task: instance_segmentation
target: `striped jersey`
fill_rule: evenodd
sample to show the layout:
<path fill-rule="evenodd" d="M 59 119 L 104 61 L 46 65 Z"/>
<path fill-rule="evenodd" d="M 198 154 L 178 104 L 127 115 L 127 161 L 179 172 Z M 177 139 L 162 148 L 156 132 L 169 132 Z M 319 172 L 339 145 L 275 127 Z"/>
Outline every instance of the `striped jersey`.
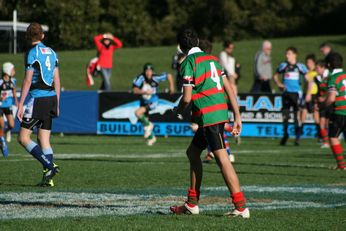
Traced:
<path fill-rule="evenodd" d="M 316 76 L 315 81 L 318 87 L 318 95 L 321 97 L 326 97 L 328 92 L 328 77 L 329 73 L 328 69 L 326 69 L 323 74 L 324 75 L 320 75 Z"/>
<path fill-rule="evenodd" d="M 345 72 L 341 69 L 335 69 L 332 73 L 328 78 L 328 91 L 332 91 L 336 92 L 336 98 L 334 104 L 334 113 L 338 115 L 342 115 L 346 116 L 346 72 Z"/>
<path fill-rule="evenodd" d="M 183 82 L 184 86 L 192 86 L 192 121 L 203 127 L 210 126 L 212 125 L 229 121 L 228 116 L 228 105 L 225 96 L 222 77 L 222 68 L 216 57 L 203 53 L 199 48 L 195 47 L 190 50 L 188 55 L 181 65 L 181 75 L 183 78 Z"/>

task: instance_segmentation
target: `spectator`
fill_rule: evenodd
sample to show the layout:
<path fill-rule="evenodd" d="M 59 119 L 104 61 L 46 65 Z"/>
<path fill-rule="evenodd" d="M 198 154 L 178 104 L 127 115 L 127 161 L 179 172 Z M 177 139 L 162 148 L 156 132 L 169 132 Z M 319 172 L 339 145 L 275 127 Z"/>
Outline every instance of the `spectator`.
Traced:
<path fill-rule="evenodd" d="M 332 48 L 328 43 L 325 42 L 320 45 L 320 50 L 324 57 L 327 57 L 332 51 L 333 53 Z"/>
<path fill-rule="evenodd" d="M 272 77 L 272 70 L 271 55 L 272 45 L 270 41 L 267 40 L 263 42 L 262 46 L 262 50 L 261 50 L 256 53 L 254 65 L 254 84 L 252 88 L 251 92 L 255 93 L 262 92 L 270 93 L 272 92 L 270 84 L 270 81 Z"/>
<path fill-rule="evenodd" d="M 111 79 L 113 53 L 115 50 L 121 48 L 123 45 L 121 41 L 110 33 L 104 33 L 106 34 L 101 34 L 94 37 L 94 42 L 96 46 L 98 53 L 99 60 L 98 61 L 98 69 L 100 70 L 102 78 L 103 78 L 103 82 L 100 89 L 103 90 L 111 90 L 111 84 L 110 77 Z"/>
<path fill-rule="evenodd" d="M 234 45 L 232 41 L 226 40 L 224 43 L 224 50 L 220 52 L 219 58 L 221 66 L 222 66 L 225 74 L 229 80 L 230 84 L 233 89 L 234 93 L 237 95 L 238 93 L 236 84 L 236 80 L 240 77 L 239 76 L 240 65 L 236 63 L 236 61 L 233 55 Z M 238 69 L 238 74 L 237 72 Z"/>

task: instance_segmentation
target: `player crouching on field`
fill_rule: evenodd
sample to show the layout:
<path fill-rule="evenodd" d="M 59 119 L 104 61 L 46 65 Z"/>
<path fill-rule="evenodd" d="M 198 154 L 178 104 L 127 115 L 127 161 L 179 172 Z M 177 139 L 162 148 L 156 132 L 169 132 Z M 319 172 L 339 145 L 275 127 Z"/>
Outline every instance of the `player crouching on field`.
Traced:
<path fill-rule="evenodd" d="M 53 151 L 50 142 L 50 138 L 52 123 L 52 118 L 57 117 L 59 113 L 60 85 L 60 80 L 58 66 L 58 60 L 56 54 L 51 48 L 47 47 L 41 42 L 44 38 L 43 30 L 40 24 L 36 23 L 32 23 L 27 27 L 26 36 L 32 46 L 26 54 L 25 61 L 25 76 L 23 82 L 17 116 L 21 124 L 18 139 L 19 143 L 35 158 L 43 165 L 43 177 L 39 186 L 55 186 L 52 179 L 59 171 L 58 166 L 53 163 Z M 31 135 L 35 126 L 38 130 L 38 134 L 37 138 L 38 144 L 31 140 Z M 25 112 L 22 105 L 27 97 L 27 103 Z"/>
<path fill-rule="evenodd" d="M 9 152 L 8 147 L 6 141 L 9 142 L 11 141 L 11 130 L 14 126 L 14 120 L 12 112 L 12 108 L 13 104 L 18 105 L 16 94 L 16 79 L 14 78 L 15 74 L 15 69 L 13 64 L 9 62 L 3 63 L 2 79 L 0 79 L 0 93 L 1 97 L 0 106 L 0 137 L 1 149 L 4 157 L 7 157 Z M 8 123 L 7 129 L 5 131 L 5 123 L 3 115 L 5 115 Z M 4 134 L 7 136 L 5 141 Z"/>
<path fill-rule="evenodd" d="M 171 211 L 176 214 L 199 214 L 199 209 L 198 205 L 199 201 L 203 170 L 202 161 L 200 156 L 202 152 L 209 145 L 215 156 L 226 184 L 230 192 L 235 209 L 225 214 L 228 216 L 239 216 L 245 218 L 250 218 L 249 210 L 245 204 L 245 197 L 241 191 L 239 181 L 236 173 L 228 157 L 225 147 L 223 136 L 224 124 L 229 122 L 227 101 L 225 98 L 226 92 L 233 108 L 234 114 L 234 119 L 233 134 L 238 136 L 241 131 L 241 119 L 235 95 L 229 83 L 221 77 L 221 66 L 216 57 L 204 53 L 198 46 L 199 40 L 196 32 L 190 29 L 185 29 L 178 34 L 178 43 L 181 49 L 187 56 L 183 62 L 181 68 L 181 75 L 184 79 L 183 92 L 183 96 L 176 110 L 179 119 L 182 113 L 191 102 L 192 106 L 192 122 L 197 123 L 199 127 L 195 134 L 191 143 L 186 152 L 190 163 L 190 187 L 188 191 L 187 201 L 183 205 L 170 207 Z"/>
<path fill-rule="evenodd" d="M 150 147 L 156 142 L 156 138 L 153 132 L 154 124 L 150 122 L 148 117 L 149 111 L 155 109 L 158 103 L 159 98 L 157 92 L 160 82 L 168 80 L 169 86 L 169 91 L 171 94 L 174 93 L 174 83 L 172 74 L 168 73 L 154 74 L 153 69 L 153 65 L 150 63 L 146 63 L 143 68 L 143 73 L 136 77 L 133 82 L 133 93 L 136 94 L 141 95 L 140 106 L 135 112 L 136 116 L 141 122 L 144 128 L 144 138 L 147 139 L 147 143 Z"/>
<path fill-rule="evenodd" d="M 337 162 L 337 167 L 335 169 L 346 170 L 346 166 L 343 153 L 343 149 L 338 138 L 342 132 L 346 132 L 346 72 L 342 70 L 343 64 L 343 59 L 341 55 L 337 53 L 331 53 L 326 59 L 327 66 L 331 73 L 328 79 L 328 95 L 326 101 L 326 106 L 332 105 L 334 106 L 334 110 L 330 118 L 329 127 L 329 131 L 330 143 L 332 151 Z"/>

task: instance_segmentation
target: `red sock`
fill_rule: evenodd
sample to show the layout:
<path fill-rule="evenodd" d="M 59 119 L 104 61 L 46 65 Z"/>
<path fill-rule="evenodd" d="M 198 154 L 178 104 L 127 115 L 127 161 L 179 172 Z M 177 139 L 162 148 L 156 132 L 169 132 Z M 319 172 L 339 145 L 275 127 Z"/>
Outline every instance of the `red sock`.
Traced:
<path fill-rule="evenodd" d="M 324 143 L 328 143 L 328 134 L 326 129 L 321 129 L 320 131 L 321 137 Z"/>
<path fill-rule="evenodd" d="M 199 191 L 193 189 L 189 189 L 188 192 L 188 197 L 187 204 L 191 207 L 197 206 L 198 205 L 198 201 L 200 193 Z"/>
<path fill-rule="evenodd" d="M 245 205 L 246 200 L 244 195 L 241 191 L 236 193 L 235 193 L 231 195 L 232 201 L 235 207 L 238 211 L 244 211 L 246 207 L 246 203 Z"/>
<path fill-rule="evenodd" d="M 343 149 L 341 145 L 339 144 L 335 145 L 332 145 L 331 148 L 338 165 L 338 168 L 344 169 L 345 167 L 345 165 L 343 153 Z"/>

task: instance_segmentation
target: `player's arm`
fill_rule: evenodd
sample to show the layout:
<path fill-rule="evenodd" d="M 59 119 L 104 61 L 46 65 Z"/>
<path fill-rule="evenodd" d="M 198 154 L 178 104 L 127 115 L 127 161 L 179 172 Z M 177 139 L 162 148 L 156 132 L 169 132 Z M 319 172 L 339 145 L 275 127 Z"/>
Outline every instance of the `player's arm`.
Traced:
<path fill-rule="evenodd" d="M 240 114 L 239 107 L 237 101 L 236 96 L 232 87 L 231 87 L 229 82 L 227 78 L 224 77 L 222 78 L 224 86 L 224 90 L 225 90 L 230 102 L 233 109 L 234 117 L 234 122 L 232 134 L 235 135 L 239 135 L 241 132 L 242 127 L 242 123 Z"/>
<path fill-rule="evenodd" d="M 179 117 L 179 115 L 183 114 L 184 110 L 188 107 L 191 102 L 192 96 L 192 86 L 183 86 L 183 95 L 178 105 L 176 111 L 176 113 Z"/>
<path fill-rule="evenodd" d="M 311 92 L 313 87 L 314 81 L 310 81 L 307 75 L 303 76 L 305 77 L 305 80 L 308 85 L 306 94 L 305 99 L 306 102 L 310 102 L 311 100 L 311 94 L 312 96 Z"/>
<path fill-rule="evenodd" d="M 328 80 L 328 93 L 327 97 L 325 101 L 325 105 L 327 106 L 331 105 L 335 102 L 336 98 L 337 91 L 336 87 L 335 82 L 334 82 L 332 77 L 329 77 Z"/>
<path fill-rule="evenodd" d="M 21 95 L 20 100 L 18 106 L 17 117 L 21 123 L 23 116 L 23 108 L 24 102 L 29 92 L 31 86 L 33 73 L 33 69 L 29 69 L 31 70 L 26 70 L 25 75 L 22 86 L 21 91 Z"/>
<path fill-rule="evenodd" d="M 54 70 L 54 88 L 56 92 L 57 98 L 57 113 L 58 117 L 60 113 L 59 107 L 60 109 L 60 93 L 61 89 L 60 84 L 60 78 L 59 69 L 56 67 Z"/>
<path fill-rule="evenodd" d="M 175 91 L 174 82 L 173 75 L 170 73 L 167 74 L 167 78 L 169 85 L 169 91 L 172 95 Z"/>
<path fill-rule="evenodd" d="M 281 82 L 279 77 L 280 73 L 276 72 L 273 77 L 275 83 L 279 88 L 280 90 L 284 90 L 285 87 L 283 83 Z"/>

